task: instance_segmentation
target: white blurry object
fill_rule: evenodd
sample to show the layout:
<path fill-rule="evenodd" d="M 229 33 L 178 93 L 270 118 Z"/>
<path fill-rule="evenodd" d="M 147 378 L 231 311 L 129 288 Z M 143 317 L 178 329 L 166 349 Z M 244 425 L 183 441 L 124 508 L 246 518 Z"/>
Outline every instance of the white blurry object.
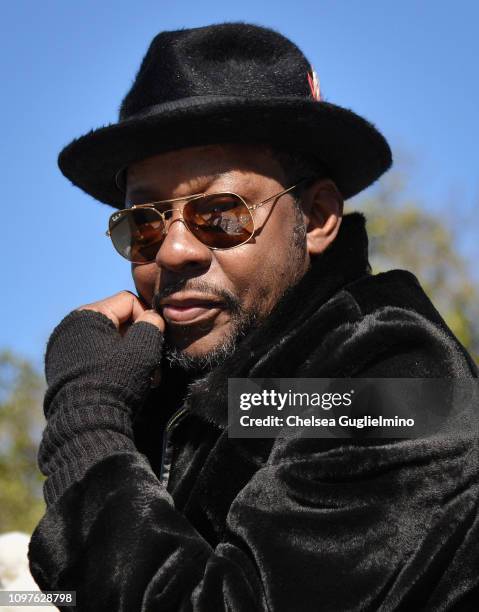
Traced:
<path fill-rule="evenodd" d="M 34 580 L 30 573 L 27 554 L 30 536 L 21 532 L 9 532 L 0 535 L 0 589 L 12 591 L 39 591 L 38 586 Z M 17 612 L 20 610 L 23 612 L 39 612 L 46 609 L 57 609 L 53 606 L 34 606 L 10 607 L 0 606 L 1 611 Z"/>

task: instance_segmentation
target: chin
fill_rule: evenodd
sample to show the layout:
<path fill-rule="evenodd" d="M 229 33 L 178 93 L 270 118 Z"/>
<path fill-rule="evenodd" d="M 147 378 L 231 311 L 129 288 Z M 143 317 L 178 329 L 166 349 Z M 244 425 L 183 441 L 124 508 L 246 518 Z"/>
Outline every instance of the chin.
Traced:
<path fill-rule="evenodd" d="M 181 352 L 187 356 L 193 358 L 203 358 L 221 346 L 229 336 L 231 332 L 230 325 L 223 325 L 218 328 L 208 329 L 194 328 L 187 329 L 186 326 L 182 329 L 167 327 L 166 334 L 166 341 L 171 348 Z"/>

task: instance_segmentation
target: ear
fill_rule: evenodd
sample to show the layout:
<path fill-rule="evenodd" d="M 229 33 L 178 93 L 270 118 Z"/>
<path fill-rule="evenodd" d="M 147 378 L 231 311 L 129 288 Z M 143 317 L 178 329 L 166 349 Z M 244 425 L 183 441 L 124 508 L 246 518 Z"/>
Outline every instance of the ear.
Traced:
<path fill-rule="evenodd" d="M 308 252 L 311 256 L 320 254 L 326 250 L 336 237 L 342 220 L 344 202 L 341 194 L 333 181 L 329 179 L 319 179 L 305 191 L 303 198 L 303 210 L 305 218 L 307 230 L 307 248 Z"/>

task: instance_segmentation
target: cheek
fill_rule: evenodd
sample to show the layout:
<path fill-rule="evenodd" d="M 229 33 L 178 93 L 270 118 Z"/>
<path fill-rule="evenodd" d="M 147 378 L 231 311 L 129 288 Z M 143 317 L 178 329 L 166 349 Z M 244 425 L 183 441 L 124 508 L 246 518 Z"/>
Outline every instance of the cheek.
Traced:
<path fill-rule="evenodd" d="M 280 296 L 289 285 L 296 281 L 302 270 L 304 255 L 292 253 L 291 247 L 293 230 L 293 221 L 288 217 L 268 221 L 260 235 L 256 235 L 256 241 L 242 246 L 230 251 L 216 253 L 219 266 L 233 288 L 235 293 L 241 301 L 244 307 L 259 312 L 268 312 Z"/>
<path fill-rule="evenodd" d="M 132 275 L 137 292 L 142 297 L 149 303 L 150 303 L 157 289 L 158 277 L 158 269 L 156 264 L 147 264 L 143 265 L 132 265 Z"/>
<path fill-rule="evenodd" d="M 293 253 L 295 230 L 298 220 L 294 213 L 291 204 L 279 209 L 280 203 L 279 201 L 274 212 L 264 226 L 262 231 L 257 240 L 257 248 L 262 267 L 269 271 L 277 277 L 276 282 L 280 285 L 282 279 L 278 277 L 286 272 L 284 271 L 291 271 L 293 267 L 298 265 L 297 253 Z"/>

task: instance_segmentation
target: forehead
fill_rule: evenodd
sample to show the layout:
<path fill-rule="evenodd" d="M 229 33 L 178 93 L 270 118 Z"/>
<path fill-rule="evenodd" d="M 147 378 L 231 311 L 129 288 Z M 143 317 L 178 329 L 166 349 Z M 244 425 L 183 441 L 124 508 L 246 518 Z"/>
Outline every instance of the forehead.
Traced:
<path fill-rule="evenodd" d="M 180 196 L 201 191 L 215 183 L 221 183 L 225 189 L 258 182 L 263 178 L 282 179 L 282 168 L 272 156 L 267 146 L 258 145 L 232 145 L 212 145 L 188 148 L 159 154 L 133 164 L 126 171 L 126 190 L 127 200 L 153 196 L 159 199 Z"/>

